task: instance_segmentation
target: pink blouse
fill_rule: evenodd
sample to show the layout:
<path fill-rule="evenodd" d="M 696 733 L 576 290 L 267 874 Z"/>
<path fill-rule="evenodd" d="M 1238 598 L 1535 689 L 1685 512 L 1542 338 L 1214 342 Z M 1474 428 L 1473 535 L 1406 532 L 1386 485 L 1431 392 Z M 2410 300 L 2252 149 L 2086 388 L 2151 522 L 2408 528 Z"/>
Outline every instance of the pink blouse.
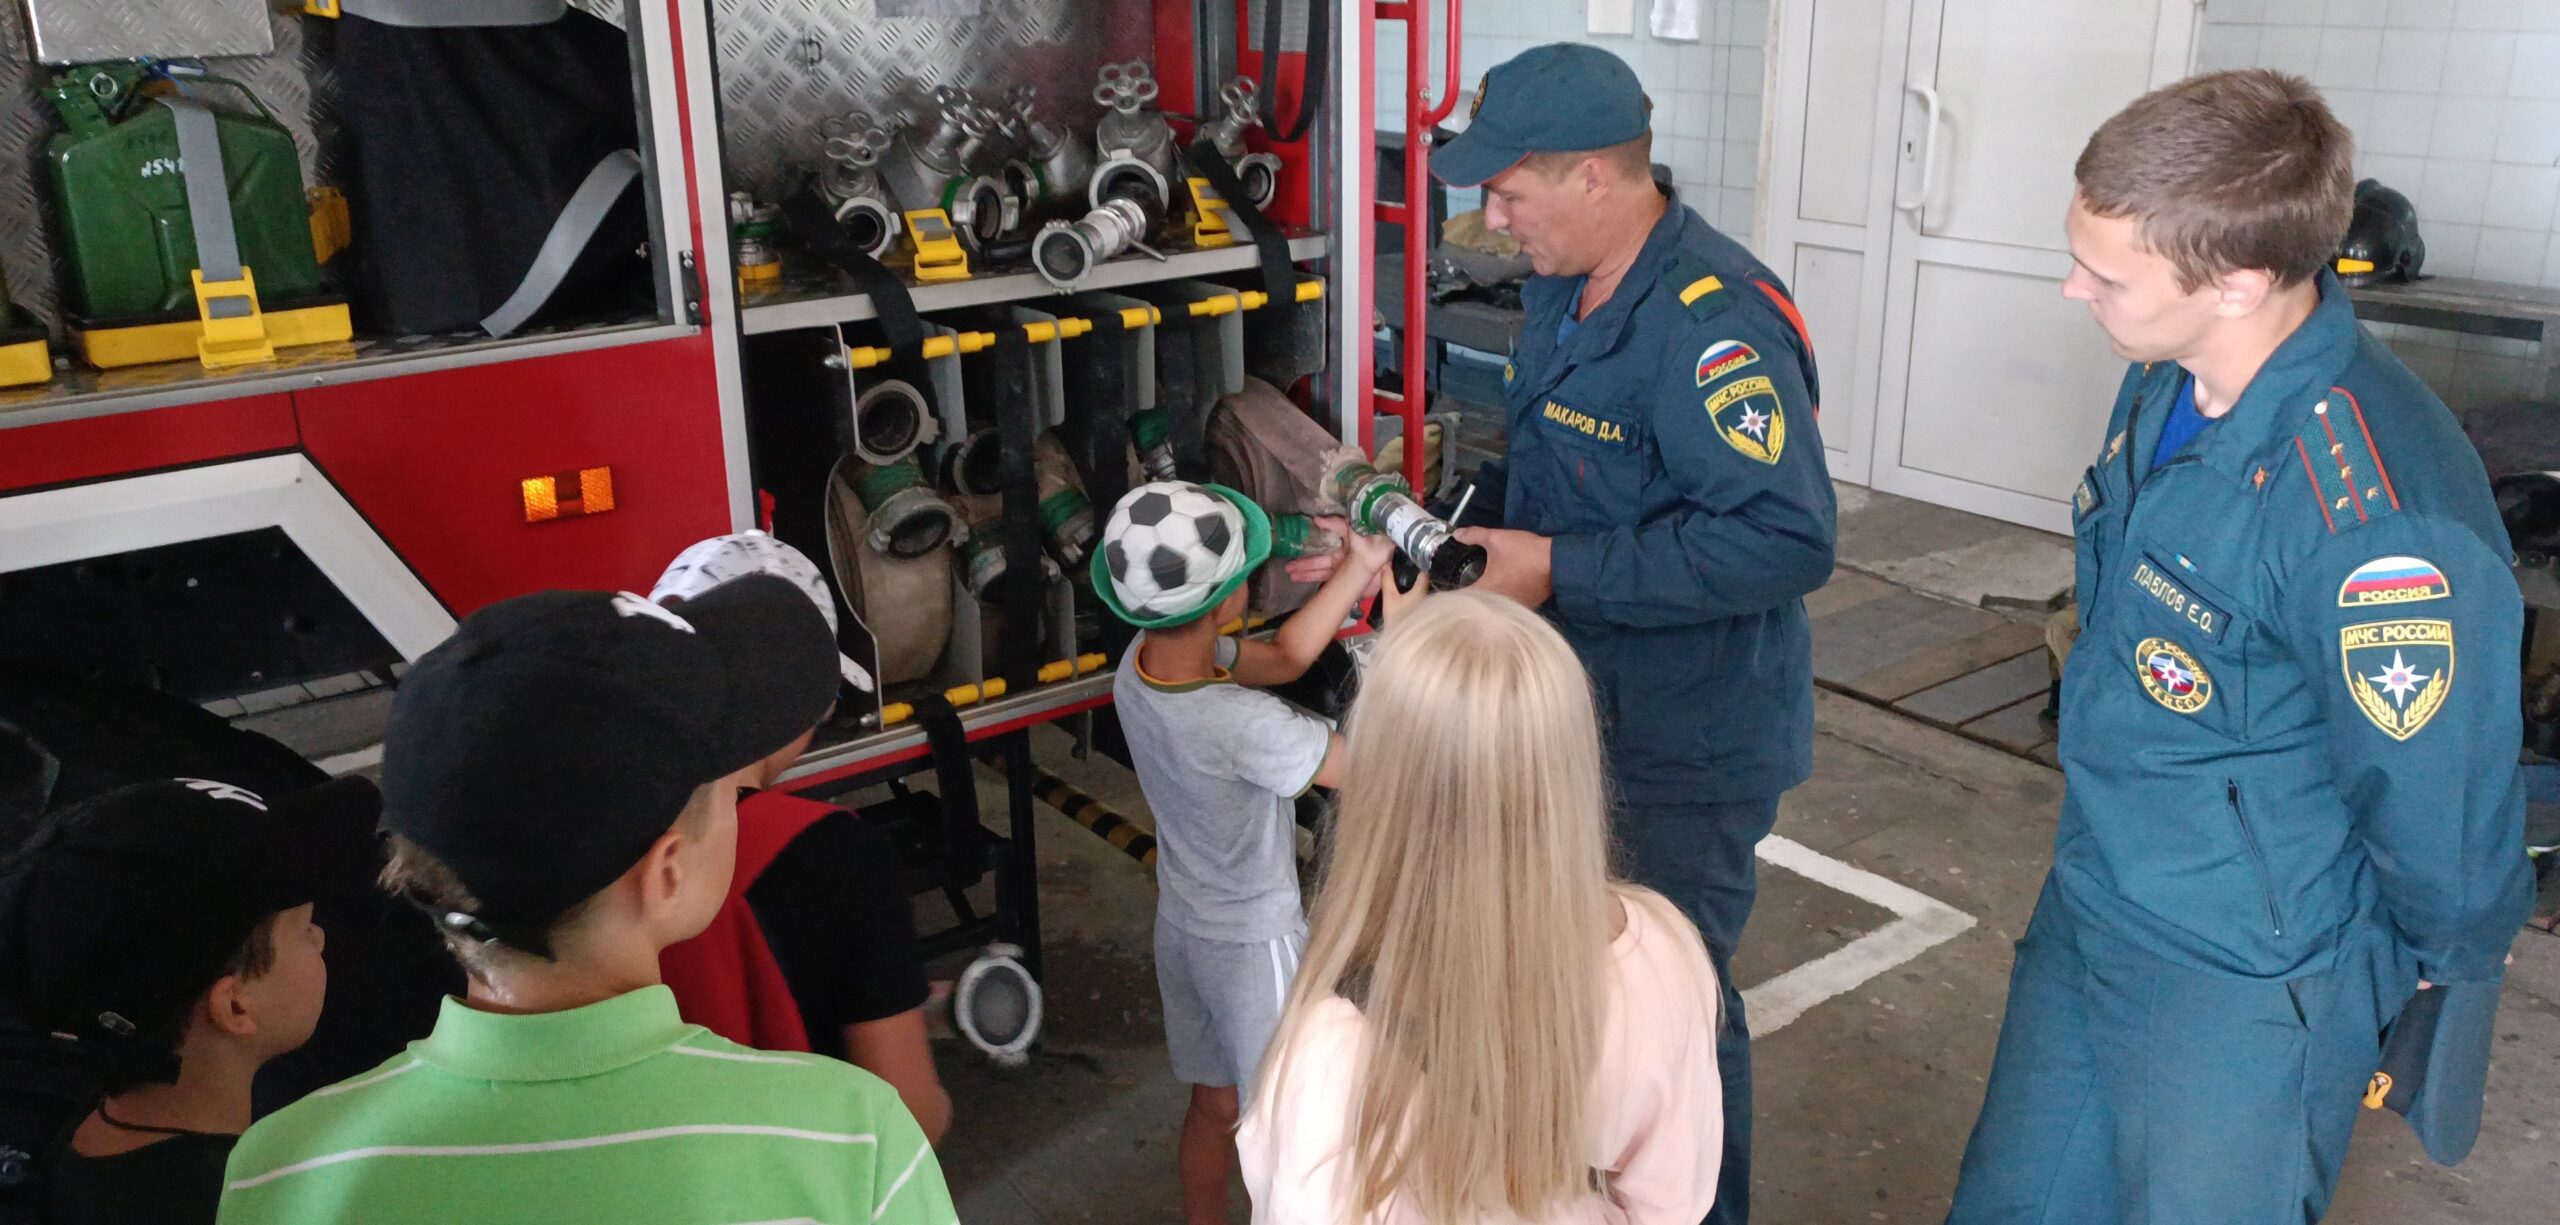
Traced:
<path fill-rule="evenodd" d="M 1623 890 L 1627 926 L 1611 943 L 1602 1053 L 1593 1090 L 1595 1144 L 1589 1163 L 1605 1174 L 1605 1194 L 1581 1200 L 1536 1224 L 1695 1225 L 1715 1198 L 1722 1146 L 1721 1088 L 1715 1054 L 1716 981 L 1697 934 L 1686 918 L 1657 894 Z M 1241 1163 L 1257 1225 L 1338 1225 L 1355 1220 L 1349 1209 L 1350 1162 L 1344 1149 L 1352 1074 L 1367 1036 L 1364 1018 L 1352 1004 L 1335 996 L 1311 1010 L 1286 1082 L 1271 1088 L 1271 1102 L 1253 1104 L 1238 1134 Z M 1423 1225 L 1420 1215 L 1393 1199 L 1364 1225 Z"/>

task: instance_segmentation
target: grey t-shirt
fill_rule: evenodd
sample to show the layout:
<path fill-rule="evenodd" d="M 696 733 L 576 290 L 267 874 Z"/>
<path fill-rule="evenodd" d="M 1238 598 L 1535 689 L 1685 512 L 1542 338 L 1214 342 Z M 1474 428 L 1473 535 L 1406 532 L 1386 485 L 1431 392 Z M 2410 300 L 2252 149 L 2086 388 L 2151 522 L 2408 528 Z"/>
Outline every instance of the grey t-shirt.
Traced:
<path fill-rule="evenodd" d="M 1138 665 L 1144 634 L 1127 649 L 1115 678 L 1114 699 L 1156 828 L 1161 917 L 1183 931 L 1212 941 L 1259 942 L 1292 935 L 1303 923 L 1296 875 L 1294 799 L 1311 785 L 1330 744 L 1328 723 L 1266 692 L 1235 684 L 1222 669 L 1233 660 L 1233 643 L 1221 641 L 1217 677 L 1179 685 L 1163 685 L 1144 676 Z"/>

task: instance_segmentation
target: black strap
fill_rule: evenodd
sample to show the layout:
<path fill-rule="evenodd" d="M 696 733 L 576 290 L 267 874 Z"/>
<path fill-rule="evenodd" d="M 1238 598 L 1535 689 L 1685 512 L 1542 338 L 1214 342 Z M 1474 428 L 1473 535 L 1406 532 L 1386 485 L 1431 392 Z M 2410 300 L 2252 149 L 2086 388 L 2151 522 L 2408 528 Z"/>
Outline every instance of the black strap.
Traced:
<path fill-rule="evenodd" d="M 1231 215 L 1244 229 L 1247 237 L 1256 247 L 1263 279 L 1263 287 L 1274 306 L 1294 302 L 1295 282 L 1286 236 L 1249 199 L 1243 184 L 1213 143 L 1203 137 L 1185 150 L 1186 160 L 1223 198 Z"/>
<path fill-rule="evenodd" d="M 1018 692 L 1034 685 L 1040 658 L 1042 607 L 1047 596 L 1033 452 L 1044 423 L 1038 420 L 1028 339 L 1019 323 L 997 326 L 992 354 L 996 369 L 999 463 L 1006 576 L 1002 602 L 1006 625 L 997 673 Z"/>
<path fill-rule="evenodd" d="M 944 860 L 956 876 L 975 860 L 962 849 L 977 845 L 985 836 L 980 820 L 975 770 L 963 724 L 956 709 L 941 692 L 930 692 L 912 699 L 912 720 L 926 733 L 929 755 L 936 773 L 937 793 L 945 837 Z"/>
<path fill-rule="evenodd" d="M 1203 385 L 1218 377 L 1213 371 L 1202 368 L 1200 332 L 1217 326 L 1214 317 L 1190 315 L 1182 302 L 1162 307 L 1162 322 L 1157 328 L 1157 389 L 1160 402 L 1167 412 L 1170 426 L 1169 439 L 1179 479 L 1204 482 L 1210 479 L 1205 436 L 1206 423 L 1215 406 L 1215 397 L 1202 395 Z"/>
<path fill-rule="evenodd" d="M 1081 411 L 1070 415 L 1069 432 L 1082 428 L 1079 457 L 1088 500 L 1106 520 L 1128 490 L 1129 418 L 1142 406 L 1136 405 L 1126 357 L 1126 322 L 1118 311 L 1098 304 L 1088 313 L 1092 331 L 1085 337 L 1064 343 L 1070 395 Z M 1104 651 L 1115 659 L 1136 631 L 1116 617 L 1102 618 L 1101 639 Z"/>
<path fill-rule="evenodd" d="M 1281 52 L 1284 12 L 1289 0 L 1265 0 L 1259 106 L 1262 123 L 1279 143 L 1294 143 L 1306 135 L 1325 89 L 1330 51 L 1330 25 L 1328 7 L 1322 0 L 1304 0 L 1308 26 L 1303 83 L 1298 116 L 1284 129 L 1278 120 L 1278 58 Z"/>
<path fill-rule="evenodd" d="M 809 253 L 849 274 L 861 291 L 870 297 L 889 347 L 905 353 L 921 345 L 927 333 L 905 284 L 895 273 L 856 244 L 819 195 L 812 175 L 781 202 L 783 217 Z"/>

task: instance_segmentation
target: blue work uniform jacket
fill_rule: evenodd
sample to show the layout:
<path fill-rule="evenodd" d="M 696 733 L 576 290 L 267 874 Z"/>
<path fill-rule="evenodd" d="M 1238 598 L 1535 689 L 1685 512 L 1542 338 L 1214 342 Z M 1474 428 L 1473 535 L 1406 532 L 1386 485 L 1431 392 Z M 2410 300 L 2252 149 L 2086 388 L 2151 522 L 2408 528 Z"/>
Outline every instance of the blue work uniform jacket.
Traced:
<path fill-rule="evenodd" d="M 1557 331 L 1579 296 L 1579 279 L 1537 276 L 1524 287 L 1525 326 L 1505 382 L 1508 404 L 1506 526 L 1552 537 L 1552 617 L 1586 664 L 1596 689 L 1620 797 L 1636 806 L 1765 799 L 1811 774 L 1812 688 L 1809 636 L 1802 596 L 1824 584 L 1833 569 L 1836 507 L 1816 422 L 1814 355 L 1776 275 L 1674 198 L 1614 294 L 1559 345 Z"/>
<path fill-rule="evenodd" d="M 2080 634 L 2065 671 L 2059 750 L 2068 782 L 2053 868 L 2058 895 L 2076 920 L 2168 959 L 2233 975 L 2277 979 L 2322 972 L 2343 941 L 2385 923 L 2428 980 L 2493 984 L 2532 896 L 2521 831 L 2519 661 L 2522 609 L 2505 534 L 2482 465 L 2441 400 L 2358 325 L 2340 283 L 2323 271 L 2315 313 L 2277 349 L 2228 414 L 2156 469 L 2153 452 L 2186 375 L 2175 363 L 2138 366 L 2126 378 L 2100 453 L 2074 494 Z"/>

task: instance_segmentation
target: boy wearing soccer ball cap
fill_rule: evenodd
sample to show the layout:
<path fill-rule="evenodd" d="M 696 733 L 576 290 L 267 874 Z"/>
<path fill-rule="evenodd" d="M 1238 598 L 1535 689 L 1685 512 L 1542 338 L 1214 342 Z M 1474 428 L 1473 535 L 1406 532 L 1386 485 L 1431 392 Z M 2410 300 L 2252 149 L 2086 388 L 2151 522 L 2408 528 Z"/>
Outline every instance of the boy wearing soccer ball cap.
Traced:
<path fill-rule="evenodd" d="M 1393 550 L 1384 537 L 1352 535 L 1340 520 L 1320 521 L 1346 548 L 1346 557 L 1314 596 L 1267 642 L 1225 637 L 1218 631 L 1246 609 L 1246 582 L 1271 554 L 1270 521 L 1249 498 L 1224 486 L 1161 481 L 1132 489 L 1114 508 L 1092 561 L 1094 589 L 1115 614 L 1143 631 L 1124 655 L 1114 681 L 1114 700 L 1156 829 L 1160 893 L 1154 947 L 1173 1073 L 1193 1087 L 1178 1154 L 1188 1219 L 1223 1223 L 1240 1099 L 1278 1021 L 1306 932 L 1297 883 L 1293 800 L 1312 786 L 1336 786 L 1342 767 L 1342 738 L 1323 721 L 1262 690 L 1301 677 L 1384 570 Z"/>

